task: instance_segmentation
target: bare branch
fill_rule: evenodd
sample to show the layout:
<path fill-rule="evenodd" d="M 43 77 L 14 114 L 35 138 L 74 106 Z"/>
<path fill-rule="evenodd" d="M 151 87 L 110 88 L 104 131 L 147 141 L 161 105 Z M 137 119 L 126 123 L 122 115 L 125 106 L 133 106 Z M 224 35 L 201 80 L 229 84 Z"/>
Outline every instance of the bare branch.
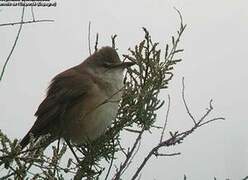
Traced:
<path fill-rule="evenodd" d="M 135 163 L 133 161 L 141 146 L 141 142 L 144 132 L 152 132 L 156 127 L 161 133 L 157 144 L 149 151 L 133 173 L 135 173 L 128 179 L 141 179 L 141 172 L 152 156 L 159 157 L 168 157 L 180 155 L 180 152 L 159 152 L 165 150 L 169 147 L 182 143 L 184 139 L 194 132 L 197 128 L 218 120 L 224 120 L 223 117 L 214 118 L 209 120 L 207 118 L 213 109 L 212 100 L 210 100 L 208 110 L 199 118 L 195 118 L 191 113 L 185 97 L 185 92 L 184 77 L 182 80 L 182 97 L 184 105 L 190 118 L 194 122 L 190 128 L 181 132 L 173 132 L 169 131 L 170 136 L 165 138 L 170 111 L 171 101 L 169 94 L 165 121 L 162 128 L 154 125 L 157 118 L 156 111 L 164 105 L 164 101 L 158 97 L 161 90 L 168 88 L 168 84 L 173 76 L 172 70 L 175 64 L 182 60 L 173 57 L 184 50 L 177 48 L 182 34 L 186 26 L 184 25 L 181 13 L 176 9 L 179 14 L 181 22 L 177 36 L 172 36 L 172 46 L 166 45 L 166 49 L 165 58 L 161 59 L 161 49 L 157 48 L 158 42 L 153 43 L 148 31 L 144 28 L 146 38 L 132 49 L 129 49 L 131 55 L 124 55 L 124 60 L 128 59 L 136 63 L 137 67 L 133 69 L 128 67 L 124 81 L 125 85 L 113 95 L 123 90 L 123 95 L 117 117 L 112 126 L 98 139 L 91 141 L 90 140 L 81 145 L 71 146 L 69 140 L 65 140 L 72 152 L 76 160 L 69 159 L 65 168 L 60 166 L 59 162 L 63 154 L 60 149 L 60 143 L 58 140 L 57 149 L 53 148 L 53 155 L 51 158 L 44 155 L 42 149 L 37 157 L 32 154 L 32 149 L 37 148 L 32 142 L 28 151 L 14 150 L 19 148 L 7 138 L 6 144 L 0 142 L 4 148 L 0 149 L 4 156 L 0 158 L 4 165 L 11 166 L 7 168 L 12 168 L 8 173 L 14 172 L 8 177 L 17 175 L 21 178 L 30 174 L 36 178 L 45 179 L 55 177 L 62 177 L 63 174 L 59 174 L 60 171 L 73 173 L 74 179 L 98 179 L 103 177 L 102 172 L 106 169 L 107 173 L 103 179 L 110 179 L 109 175 L 113 172 L 114 177 L 111 180 L 120 180 L 130 165 Z M 131 146 L 127 148 L 123 148 L 120 142 L 121 136 L 119 131 L 126 130 L 136 135 L 134 141 Z M 8 23 L 8 25 L 25 24 L 46 21 L 42 20 L 35 21 L 35 16 L 32 8 L 32 13 L 33 21 L 29 21 L 23 22 L 23 13 L 22 16 L 22 21 L 14 24 Z M 91 54 L 91 22 L 89 22 L 88 31 L 88 42 L 89 54 Z M 117 166 L 114 160 L 117 152 L 124 156 L 124 160 Z M 108 102 L 116 102 L 111 100 L 111 96 L 98 105 L 93 111 Z M 41 173 L 37 174 L 32 174 L 29 170 L 31 166 L 39 169 Z M 98 51 L 98 34 L 97 32 L 94 50 Z M 116 35 L 111 36 L 112 43 L 112 47 L 116 48 L 115 43 Z M 108 164 L 107 168 L 101 165 L 101 160 L 105 160 Z M 82 156 L 76 155 L 80 152 Z"/>
<path fill-rule="evenodd" d="M 117 37 L 117 35 L 115 34 L 111 36 L 112 44 L 112 48 L 116 49 L 115 41 Z"/>
<path fill-rule="evenodd" d="M 34 20 L 17 22 L 7 23 L 0 24 L 0 27 L 5 26 L 12 26 L 16 25 L 29 24 L 35 23 L 50 22 L 54 22 L 55 20 L 46 19 L 42 19 L 40 20 Z"/>
<path fill-rule="evenodd" d="M 124 128 L 125 130 L 133 133 L 138 133 L 138 134 L 142 131 L 133 129 L 128 128 Z"/>
<path fill-rule="evenodd" d="M 188 114 L 193 121 L 195 125 L 196 123 L 196 121 L 189 109 L 189 108 L 186 102 L 185 95 L 185 89 L 184 76 L 182 79 L 182 97 L 184 105 Z"/>
<path fill-rule="evenodd" d="M 124 173 L 128 168 L 132 162 L 134 158 L 137 154 L 138 153 L 141 146 L 141 138 L 140 141 L 139 141 L 136 149 L 134 153 L 133 152 L 133 156 L 132 154 L 131 157 L 127 164 L 124 168 L 121 174 L 122 176 Z"/>
<path fill-rule="evenodd" d="M 0 180 L 4 180 L 7 179 L 12 176 L 15 175 L 15 171 L 13 171 L 13 172 L 0 178 Z"/>
<path fill-rule="evenodd" d="M 246 176 L 246 177 L 241 180 L 248 180 L 248 176 Z"/>
<path fill-rule="evenodd" d="M 187 178 L 185 174 L 184 176 L 184 180 L 187 180 Z"/>
<path fill-rule="evenodd" d="M 0 77 L 0 81 L 2 80 L 5 70 L 12 54 L 16 46 L 17 42 L 19 38 L 19 36 L 21 32 L 23 24 L 24 23 L 21 23 L 19 27 L 16 37 L 16 38 L 13 45 L 11 50 L 6 60 L 2 69 Z M 22 22 L 23 22 L 25 9 L 25 6 L 22 8 L 21 21 Z"/>
<path fill-rule="evenodd" d="M 147 162 L 152 156 L 152 155 L 159 156 L 169 156 L 168 154 L 164 154 L 158 153 L 158 150 L 163 147 L 167 147 L 175 145 L 181 143 L 184 139 L 186 137 L 191 134 L 197 129 L 202 126 L 218 120 L 224 120 L 224 118 L 222 117 L 218 118 L 214 118 L 210 120 L 204 122 L 204 121 L 209 114 L 213 109 L 212 102 L 212 100 L 210 100 L 209 107 L 206 113 L 197 121 L 194 119 L 188 108 L 188 106 L 185 100 L 184 93 L 184 77 L 183 80 L 183 89 L 182 96 L 184 104 L 187 110 L 188 115 L 194 120 L 194 126 L 190 129 L 180 133 L 176 132 L 174 133 L 170 132 L 171 136 L 171 137 L 164 141 L 160 141 L 160 143 L 151 150 L 144 159 L 141 164 L 138 168 L 136 172 L 134 174 L 132 178 L 132 180 L 135 180 L 138 176 L 142 169 L 143 169 Z M 171 156 L 178 155 L 180 155 L 180 153 L 173 153 L 175 154 L 171 154 Z"/>
<path fill-rule="evenodd" d="M 89 20 L 88 29 L 88 42 L 89 54 L 91 55 L 92 54 L 91 51 L 91 39 L 90 41 L 91 33 L 91 23 Z"/>
<path fill-rule="evenodd" d="M 180 11 L 175 7 L 173 7 L 177 12 L 179 15 L 181 23 L 181 27 L 184 25 L 182 15 Z"/>
<path fill-rule="evenodd" d="M 117 180 L 119 180 L 121 175 L 128 164 L 130 159 L 131 159 L 132 156 L 135 151 L 136 148 L 139 143 L 139 141 L 140 141 L 144 131 L 143 129 L 141 133 L 140 131 L 140 133 L 137 137 L 134 144 L 133 145 L 131 149 L 132 150 L 128 152 L 126 158 L 126 159 L 123 164 L 121 164 L 116 174 L 115 173 L 115 177 L 112 179 Z"/>
<path fill-rule="evenodd" d="M 31 9 L 32 13 L 33 21 L 24 21 L 24 19 L 25 5 L 22 10 L 21 18 L 20 22 L 5 23 L 1 24 L 0 23 L 0 27 L 7 26 L 9 26 L 20 25 L 15 39 L 14 43 L 8 56 L 7 59 L 6 59 L 2 69 L 0 77 L 0 81 L 2 80 L 4 73 L 11 56 L 12 56 L 13 53 L 19 38 L 19 36 L 21 32 L 23 25 L 24 24 L 38 23 L 45 22 L 54 22 L 54 20 L 45 19 L 41 20 L 35 20 L 34 15 L 33 8 Z"/>
<path fill-rule="evenodd" d="M 160 139 L 160 142 L 162 142 L 164 135 L 168 120 L 169 113 L 170 107 L 170 95 L 168 95 L 168 104 L 167 109 L 165 122 L 163 128 Z"/>
<path fill-rule="evenodd" d="M 127 153 L 125 152 L 125 148 L 123 148 L 119 140 L 117 140 L 118 146 L 120 147 L 120 151 L 127 157 Z"/>
<path fill-rule="evenodd" d="M 98 41 L 99 37 L 99 34 L 97 32 L 96 36 L 95 45 L 94 50 L 95 48 L 95 53 L 98 49 L 98 43 L 99 39 Z"/>
<path fill-rule="evenodd" d="M 155 152 L 154 154 L 156 157 L 161 156 L 172 156 L 181 155 L 181 153 L 180 152 L 176 153 L 169 153 L 171 154 L 165 153 L 161 153 Z"/>
<path fill-rule="evenodd" d="M 198 124 L 199 124 L 203 121 L 204 121 L 205 118 L 212 112 L 213 108 L 212 104 L 213 100 L 211 99 L 209 103 L 209 109 L 208 107 L 206 112 L 197 123 Z"/>
<path fill-rule="evenodd" d="M 221 120 L 225 120 L 225 118 L 221 117 L 217 117 L 219 118 L 214 118 L 205 122 L 202 123 L 197 126 L 200 127 L 207 124 L 212 122 L 215 121 Z"/>
<path fill-rule="evenodd" d="M 113 151 L 111 161 L 106 175 L 105 178 L 105 180 L 107 180 L 110 173 L 111 169 L 113 165 L 113 163 L 115 156 L 114 158 L 115 153 L 114 149 Z M 112 140 L 113 145 L 114 144 L 114 140 Z"/>

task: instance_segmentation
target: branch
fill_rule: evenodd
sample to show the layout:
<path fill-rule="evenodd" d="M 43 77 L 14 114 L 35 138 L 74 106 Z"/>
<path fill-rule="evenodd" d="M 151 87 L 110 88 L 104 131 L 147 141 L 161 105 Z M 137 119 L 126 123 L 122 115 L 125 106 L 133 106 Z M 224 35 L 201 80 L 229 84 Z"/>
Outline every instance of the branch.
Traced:
<path fill-rule="evenodd" d="M 195 119 L 190 111 L 185 98 L 185 89 L 184 76 L 182 79 L 182 97 L 184 105 L 189 116 L 193 121 L 195 125 L 196 124 L 196 120 Z"/>
<path fill-rule="evenodd" d="M 115 156 L 114 158 L 115 153 L 114 149 L 112 155 L 112 156 L 109 167 L 107 173 L 105 177 L 105 180 L 107 180 L 110 173 L 111 169 L 113 165 L 114 160 Z M 114 140 L 112 140 L 113 145 L 114 147 Z"/>
<path fill-rule="evenodd" d="M 95 48 L 95 53 L 98 49 L 98 43 L 99 39 L 98 41 L 99 37 L 99 34 L 97 32 L 96 36 L 95 45 L 94 50 Z"/>
<path fill-rule="evenodd" d="M 91 33 L 91 23 L 89 20 L 88 29 L 88 42 L 89 54 L 91 55 L 92 54 L 91 51 L 91 43 L 90 39 Z"/>
<path fill-rule="evenodd" d="M 43 19 L 39 20 L 34 20 L 26 21 L 16 22 L 6 23 L 0 24 L 0 28 L 2 26 L 12 26 L 16 25 L 29 24 L 34 23 L 49 22 L 54 22 L 55 20 L 46 19 Z"/>
<path fill-rule="evenodd" d="M 167 154 L 163 153 L 159 153 L 155 152 L 154 154 L 156 157 L 161 156 L 172 156 L 181 155 L 181 153 L 180 152 L 176 153 L 168 153 L 170 154 L 166 153 Z"/>
<path fill-rule="evenodd" d="M 122 165 L 120 165 L 119 169 L 115 175 L 116 176 L 112 179 L 115 180 L 119 180 L 121 175 L 128 164 L 130 159 L 131 159 L 132 155 L 133 155 L 134 151 L 136 148 L 138 144 L 141 139 L 142 135 L 144 131 L 143 129 L 137 137 L 133 146 L 132 147 L 131 151 L 128 152 L 126 158 L 126 159 Z"/>
<path fill-rule="evenodd" d="M 115 34 L 111 36 L 112 44 L 112 48 L 116 49 L 116 45 L 115 41 L 117 37 L 117 35 Z"/>
<path fill-rule="evenodd" d="M 246 177 L 241 180 L 248 180 L 248 176 L 246 176 Z"/>
<path fill-rule="evenodd" d="M 194 122 L 194 126 L 190 129 L 180 133 L 176 132 L 174 133 L 170 132 L 171 137 L 168 139 L 164 141 L 160 141 L 160 143 L 151 150 L 144 159 L 140 166 L 139 166 L 137 170 L 134 174 L 132 178 L 132 180 L 135 180 L 138 176 L 142 169 L 143 169 L 147 162 L 152 156 L 152 155 L 159 156 L 171 156 L 180 155 L 180 153 L 164 154 L 158 153 L 158 150 L 163 147 L 167 147 L 182 143 L 183 139 L 193 133 L 195 130 L 202 126 L 218 120 L 224 120 L 226 119 L 222 117 L 214 118 L 210 120 L 203 122 L 213 109 L 212 102 L 212 100 L 210 100 L 210 107 L 204 115 L 197 121 L 193 118 Z M 192 120 L 192 115 L 189 110 L 188 107 L 188 106 L 185 100 L 184 77 L 182 83 L 183 88 L 182 92 L 182 96 L 184 103 L 186 109 L 188 114 L 191 118 Z M 164 133 L 162 130 L 162 134 Z"/>
<path fill-rule="evenodd" d="M 54 22 L 54 20 L 45 19 L 41 20 L 35 20 L 34 15 L 33 9 L 30 10 L 32 10 L 32 14 L 33 20 L 31 21 L 23 21 L 24 19 L 25 5 L 22 10 L 21 19 L 21 21 L 19 22 L 6 23 L 0 24 L 0 27 L 7 26 L 9 26 L 20 25 L 17 33 L 16 38 L 9 54 L 3 66 L 0 77 L 0 81 L 2 80 L 4 73 L 11 56 L 12 56 L 13 52 L 15 48 L 21 32 L 23 24 L 39 23 L 44 22 Z"/>
<path fill-rule="evenodd" d="M 187 178 L 185 174 L 184 176 L 184 180 L 187 180 Z"/>
<path fill-rule="evenodd" d="M 16 46 L 17 42 L 19 38 L 19 36 L 21 32 L 23 24 L 23 22 L 22 24 L 24 18 L 25 6 L 24 6 L 22 10 L 21 21 L 17 34 L 17 35 L 11 50 L 6 60 L 2 69 L 0 77 L 0 81 L 2 80 L 5 70 L 12 54 Z"/>
<path fill-rule="evenodd" d="M 202 123 L 197 126 L 200 127 L 209 123 L 213 122 L 214 121 L 221 120 L 225 120 L 225 118 L 221 117 L 217 117 L 219 118 L 214 118 L 205 122 Z"/>
<path fill-rule="evenodd" d="M 163 128 L 160 139 L 160 142 L 162 142 L 164 135 L 165 130 L 167 125 L 169 112 L 170 108 L 170 95 L 168 95 L 168 105 L 167 109 L 165 122 Z"/>

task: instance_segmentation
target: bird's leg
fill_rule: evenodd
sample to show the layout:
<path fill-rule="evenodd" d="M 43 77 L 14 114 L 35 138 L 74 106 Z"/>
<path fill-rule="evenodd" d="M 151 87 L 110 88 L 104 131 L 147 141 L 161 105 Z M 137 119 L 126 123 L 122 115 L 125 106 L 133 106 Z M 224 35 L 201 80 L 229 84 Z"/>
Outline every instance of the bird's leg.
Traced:
<path fill-rule="evenodd" d="M 57 155 L 59 152 L 59 148 L 60 142 L 60 138 L 58 138 L 57 149 Z"/>
<path fill-rule="evenodd" d="M 80 161 L 72 147 L 70 143 L 66 138 L 65 141 L 67 145 L 68 145 L 71 151 L 76 159 L 79 164 L 80 162 Z"/>
<path fill-rule="evenodd" d="M 56 151 L 56 156 L 58 156 L 59 152 L 60 138 L 59 136 L 58 141 Z M 56 164 L 54 167 L 54 172 L 53 173 L 55 177 L 56 169 Z"/>

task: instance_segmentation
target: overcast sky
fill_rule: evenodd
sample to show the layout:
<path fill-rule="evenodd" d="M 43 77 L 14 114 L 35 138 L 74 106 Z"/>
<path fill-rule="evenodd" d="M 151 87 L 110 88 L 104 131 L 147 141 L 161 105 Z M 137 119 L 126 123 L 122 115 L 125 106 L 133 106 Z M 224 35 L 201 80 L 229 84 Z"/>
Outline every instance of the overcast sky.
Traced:
<path fill-rule="evenodd" d="M 177 7 L 183 15 L 184 22 L 188 25 L 180 45 L 186 51 L 182 54 L 183 60 L 175 69 L 175 76 L 168 89 L 161 94 L 165 100 L 170 93 L 172 103 L 168 126 L 171 130 L 182 130 L 190 127 L 191 123 L 182 104 L 181 93 L 181 78 L 185 76 L 186 96 L 193 113 L 198 117 L 204 113 L 210 99 L 213 98 L 214 111 L 211 117 L 225 116 L 226 121 L 217 122 L 200 129 L 185 140 L 182 144 L 169 152 L 181 152 L 182 155 L 175 157 L 152 159 L 147 165 L 142 174 L 142 179 L 146 180 L 155 179 L 182 180 L 185 173 L 189 180 L 209 180 L 215 177 L 219 180 L 227 178 L 238 180 L 248 175 L 248 144 L 247 137 L 248 123 L 247 119 L 248 87 L 247 83 L 248 73 L 247 69 L 248 15 L 248 2 L 244 0 L 148 0 L 106 0 L 102 1 L 92 0 L 76 0 L 70 1 L 57 2 L 57 7 L 45 8 L 34 8 L 37 19 L 54 19 L 55 23 L 45 23 L 25 25 L 21 33 L 17 46 L 9 63 L 3 80 L 0 84 L 0 129 L 11 138 L 22 138 L 31 126 L 35 119 L 33 115 L 45 95 L 45 91 L 52 77 L 63 70 L 78 64 L 89 55 L 87 40 L 88 22 L 91 21 L 92 42 L 97 31 L 99 35 L 99 46 L 111 45 L 110 36 L 118 33 L 117 44 L 120 54 L 126 53 L 128 48 L 133 46 L 143 38 L 142 26 L 147 27 L 155 41 L 160 42 L 161 47 L 165 47 L 165 43 L 174 34 L 179 26 L 179 17 L 173 7 Z M 15 38 L 18 26 L 0 27 L 0 67 L 2 67 Z M 0 7 L 0 23 L 19 21 L 21 13 L 21 8 L 6 8 Z M 159 135 L 150 135 L 142 142 L 144 147 L 141 151 L 142 155 L 138 158 L 142 159 L 144 154 L 156 143 Z M 165 107 L 159 113 L 158 124 L 162 124 L 166 111 Z M 31 10 L 27 8 L 25 19 L 31 20 Z M 129 171 L 126 176 L 126 178 L 133 172 Z"/>

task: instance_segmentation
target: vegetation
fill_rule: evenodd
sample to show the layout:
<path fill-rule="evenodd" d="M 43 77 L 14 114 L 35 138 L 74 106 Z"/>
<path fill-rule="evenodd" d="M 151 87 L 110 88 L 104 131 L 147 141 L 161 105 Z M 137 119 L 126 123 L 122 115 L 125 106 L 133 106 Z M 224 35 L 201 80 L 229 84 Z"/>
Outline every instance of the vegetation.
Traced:
<path fill-rule="evenodd" d="M 189 109 L 184 95 L 185 87 L 183 82 L 182 98 L 188 114 L 192 121 L 192 127 L 185 131 L 181 132 L 174 132 L 170 131 L 166 128 L 170 106 L 170 98 L 168 95 L 167 104 L 168 104 L 165 123 L 163 127 L 156 126 L 157 114 L 158 109 L 164 108 L 165 101 L 159 97 L 160 92 L 169 88 L 169 83 L 173 77 L 173 70 L 177 63 L 182 60 L 178 57 L 183 50 L 178 47 L 182 35 L 185 30 L 186 26 L 179 11 L 181 23 L 176 35 L 171 37 L 171 43 L 167 44 L 164 50 L 159 47 L 159 43 L 153 41 L 147 29 L 143 28 L 145 38 L 126 53 L 122 58 L 135 62 L 136 66 L 127 70 L 124 80 L 123 92 L 123 96 L 116 119 L 106 133 L 96 140 L 85 144 L 81 146 L 73 145 L 71 150 L 74 155 L 66 160 L 64 156 L 67 150 L 67 145 L 59 140 L 57 144 L 52 146 L 49 153 L 42 148 L 42 141 L 37 144 L 31 137 L 31 143 L 27 149 L 21 150 L 17 139 L 12 141 L 2 132 L 0 132 L 0 162 L 1 174 L 6 173 L 1 179 L 65 179 L 69 177 L 76 179 L 111 179 L 118 180 L 122 178 L 124 172 L 128 170 L 131 163 L 135 163 L 134 158 L 142 147 L 141 140 L 146 132 L 160 131 L 161 135 L 157 145 L 151 149 L 149 153 L 144 156 L 144 160 L 139 164 L 137 169 L 131 169 L 132 175 L 129 179 L 140 179 L 140 173 L 152 156 L 163 157 L 181 155 L 178 153 L 168 154 L 164 153 L 167 147 L 174 146 L 182 142 L 187 137 L 200 127 L 218 120 L 225 120 L 221 117 L 208 119 L 209 113 L 213 110 L 212 101 L 211 99 L 208 109 L 200 119 L 195 119 Z M 122 145 L 122 133 L 131 134 L 133 142 L 129 148 Z M 113 35 L 112 40 L 113 47 L 116 47 L 115 39 L 117 37 Z M 165 133 L 170 134 L 169 138 L 165 138 Z M 20 25 L 25 24 L 22 17 Z M 123 162 L 116 158 L 122 156 Z M 95 50 L 97 50 L 98 40 L 95 45 Z M 2 79 L 5 68 L 4 66 L 1 77 Z"/>

